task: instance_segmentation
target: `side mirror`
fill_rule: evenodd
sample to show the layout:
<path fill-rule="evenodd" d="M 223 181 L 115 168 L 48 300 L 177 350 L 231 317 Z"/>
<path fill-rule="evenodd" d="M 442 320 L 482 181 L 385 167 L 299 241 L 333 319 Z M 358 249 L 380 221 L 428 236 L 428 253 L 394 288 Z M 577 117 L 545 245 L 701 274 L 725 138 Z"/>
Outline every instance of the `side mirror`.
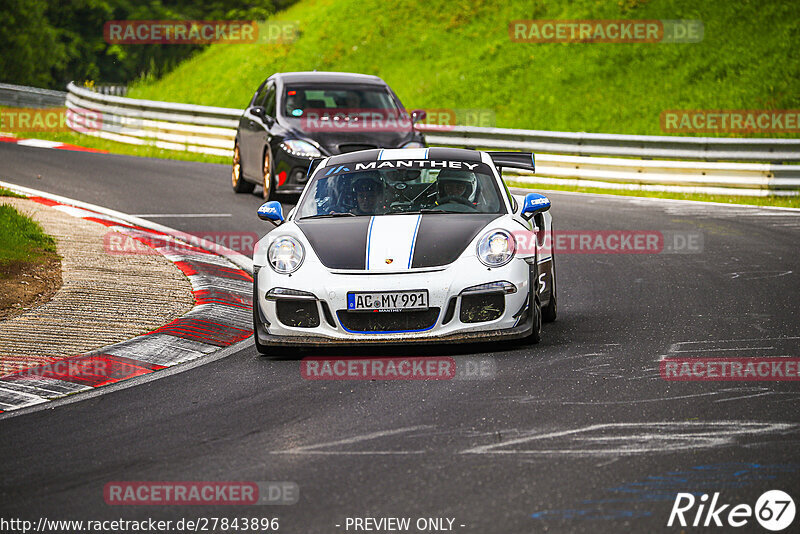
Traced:
<path fill-rule="evenodd" d="M 251 108 L 250 113 L 255 116 L 263 119 L 265 116 L 265 108 L 264 108 L 260 106 L 256 106 Z"/>
<path fill-rule="evenodd" d="M 427 117 L 427 115 L 426 111 L 421 109 L 416 109 L 418 110 L 413 110 L 411 113 L 412 124 L 414 124 L 423 120 Z"/>
<path fill-rule="evenodd" d="M 536 193 L 529 193 L 525 196 L 521 212 L 521 216 L 526 220 L 530 220 L 534 216 L 549 210 L 551 206 L 551 202 L 546 196 Z"/>
<path fill-rule="evenodd" d="M 269 201 L 260 206 L 257 212 L 259 218 L 270 222 L 277 226 L 283 223 L 285 219 L 282 212 L 282 207 L 280 203 L 276 201 Z"/>

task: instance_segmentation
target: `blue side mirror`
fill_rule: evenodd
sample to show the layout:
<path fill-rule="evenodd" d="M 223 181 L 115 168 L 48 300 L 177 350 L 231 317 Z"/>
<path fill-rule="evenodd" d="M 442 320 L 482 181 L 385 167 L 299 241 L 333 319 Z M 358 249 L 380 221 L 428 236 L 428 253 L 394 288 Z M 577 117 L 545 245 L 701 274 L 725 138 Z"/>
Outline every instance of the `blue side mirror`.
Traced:
<path fill-rule="evenodd" d="M 536 193 L 528 193 L 525 197 L 522 209 L 521 214 L 524 219 L 528 220 L 537 214 L 549 210 L 551 206 L 550 200 L 544 195 Z"/>
<path fill-rule="evenodd" d="M 259 219 L 270 221 L 277 226 L 285 221 L 282 211 L 282 207 L 280 203 L 276 201 L 269 201 L 260 206 L 257 212 Z"/>

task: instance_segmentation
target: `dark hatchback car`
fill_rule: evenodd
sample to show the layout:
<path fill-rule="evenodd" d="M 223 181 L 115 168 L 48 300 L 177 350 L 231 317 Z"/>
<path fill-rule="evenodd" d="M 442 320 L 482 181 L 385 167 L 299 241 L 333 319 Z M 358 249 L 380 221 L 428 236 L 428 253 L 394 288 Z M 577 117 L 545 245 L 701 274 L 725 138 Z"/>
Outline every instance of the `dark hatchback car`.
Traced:
<path fill-rule="evenodd" d="M 347 73 L 321 72 L 275 73 L 261 84 L 242 116 L 236 133 L 232 170 L 232 187 L 238 193 L 250 193 L 258 185 L 263 186 L 263 197 L 269 201 L 277 191 L 290 193 L 302 191 L 307 180 L 310 163 L 315 158 L 375 148 L 421 148 L 426 146 L 424 136 L 414 129 L 414 123 L 424 119 L 426 112 L 419 110 L 407 113 L 398 97 L 383 80 L 375 76 Z"/>

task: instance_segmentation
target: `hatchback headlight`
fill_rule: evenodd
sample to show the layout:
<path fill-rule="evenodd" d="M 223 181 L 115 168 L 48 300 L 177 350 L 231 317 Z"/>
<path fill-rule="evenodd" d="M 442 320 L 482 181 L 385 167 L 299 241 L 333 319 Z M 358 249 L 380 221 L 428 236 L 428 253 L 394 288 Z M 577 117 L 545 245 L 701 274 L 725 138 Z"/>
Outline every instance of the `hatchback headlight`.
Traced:
<path fill-rule="evenodd" d="M 305 157 L 317 157 L 321 156 L 320 150 L 312 144 L 306 141 L 293 139 L 289 139 L 280 143 L 280 146 L 287 152 L 294 156 Z"/>
<path fill-rule="evenodd" d="M 510 262 L 514 255 L 516 248 L 516 244 L 512 235 L 504 230 L 493 230 L 484 235 L 477 244 L 477 256 L 480 261 L 488 267 L 500 267 Z"/>
<path fill-rule="evenodd" d="M 286 236 L 275 239 L 268 248 L 268 259 L 271 266 L 275 271 L 281 274 L 288 274 L 297 270 L 303 262 L 304 256 L 304 249 L 301 243 L 293 237 Z"/>

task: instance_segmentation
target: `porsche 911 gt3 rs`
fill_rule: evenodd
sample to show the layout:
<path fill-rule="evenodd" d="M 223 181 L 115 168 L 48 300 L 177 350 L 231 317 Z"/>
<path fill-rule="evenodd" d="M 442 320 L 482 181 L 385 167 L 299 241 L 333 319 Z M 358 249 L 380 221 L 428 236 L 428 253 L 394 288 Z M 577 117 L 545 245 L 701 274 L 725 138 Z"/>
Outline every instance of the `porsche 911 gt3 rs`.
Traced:
<path fill-rule="evenodd" d="M 367 150 L 320 159 L 295 208 L 284 218 L 280 202 L 267 202 L 258 209 L 259 216 L 279 226 L 260 240 L 254 251 L 254 336 L 258 350 L 266 354 L 273 345 L 301 344 L 474 341 L 522 338 L 534 343 L 540 340 L 542 323 L 557 318 L 556 279 L 552 251 L 545 248 L 545 235 L 553 236 L 549 199 L 533 192 L 523 197 L 512 195 L 502 178 L 503 167 L 534 169 L 534 159 L 531 153 L 483 152 L 462 149 L 432 148 Z M 528 234 L 535 238 L 520 241 L 517 236 Z"/>

